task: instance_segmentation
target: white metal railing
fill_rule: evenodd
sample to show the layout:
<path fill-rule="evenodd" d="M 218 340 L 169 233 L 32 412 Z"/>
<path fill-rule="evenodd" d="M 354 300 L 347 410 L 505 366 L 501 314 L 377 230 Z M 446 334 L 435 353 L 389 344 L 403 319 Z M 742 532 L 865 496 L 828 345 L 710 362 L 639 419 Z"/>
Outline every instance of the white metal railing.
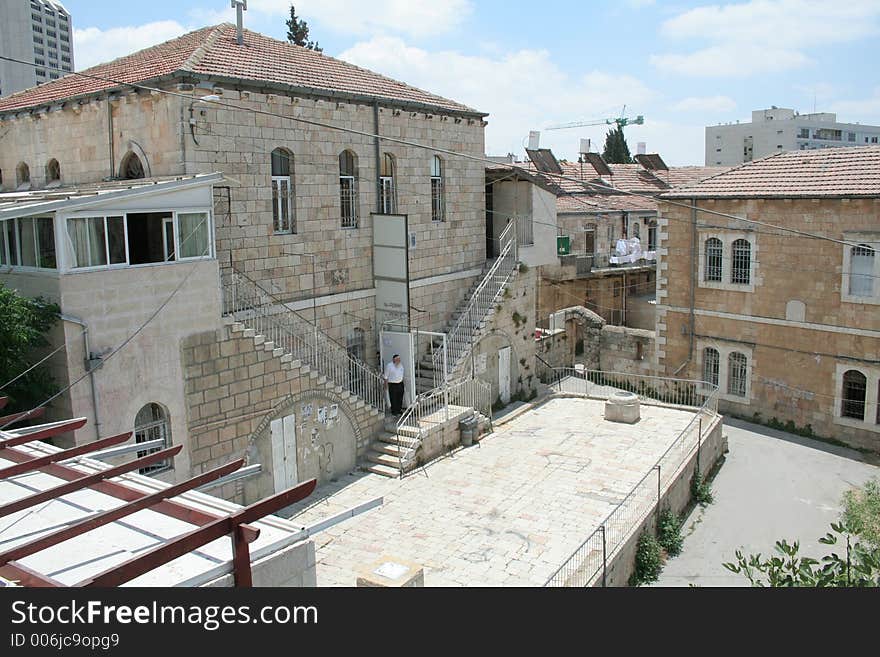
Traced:
<path fill-rule="evenodd" d="M 601 580 L 603 587 L 608 564 L 633 532 L 652 511 L 657 512 L 661 497 L 673 482 L 679 471 L 696 450 L 699 463 L 699 452 L 703 438 L 717 417 L 717 386 L 703 381 L 644 376 L 568 368 L 555 368 L 552 385 L 557 392 L 603 398 L 622 389 L 638 394 L 641 402 L 682 406 L 694 410 L 694 416 L 654 465 L 563 564 L 549 577 L 544 587 L 585 587 L 597 584 Z"/>
<path fill-rule="evenodd" d="M 418 396 L 398 420 L 396 429 L 399 465 L 399 471 L 401 477 L 415 458 L 416 452 L 427 434 L 450 420 L 450 406 L 470 408 L 483 415 L 489 420 L 491 426 L 492 405 L 491 386 L 479 379 L 470 378 L 441 386 Z"/>
<path fill-rule="evenodd" d="M 510 222 L 499 237 L 500 254 L 473 293 L 465 309 L 459 317 L 451 330 L 447 333 L 446 348 L 446 364 L 449 372 L 453 372 L 461 359 L 469 353 L 477 330 L 495 304 L 498 298 L 517 267 L 517 235 L 514 222 Z M 435 386 L 441 386 L 447 373 L 444 367 L 442 352 L 436 352 L 432 359 Z"/>
<path fill-rule="evenodd" d="M 223 314 L 231 317 L 254 331 L 295 359 L 306 364 L 336 384 L 380 411 L 385 408 L 385 395 L 382 377 L 365 363 L 351 355 L 346 348 L 325 334 L 315 325 L 277 300 L 257 283 L 235 269 L 221 276 Z"/>

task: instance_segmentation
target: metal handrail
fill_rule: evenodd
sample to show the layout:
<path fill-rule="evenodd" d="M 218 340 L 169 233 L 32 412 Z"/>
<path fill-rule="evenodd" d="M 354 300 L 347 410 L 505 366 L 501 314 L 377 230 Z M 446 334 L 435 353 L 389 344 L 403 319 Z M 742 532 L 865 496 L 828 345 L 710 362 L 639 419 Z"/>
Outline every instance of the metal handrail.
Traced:
<path fill-rule="evenodd" d="M 718 386 L 708 382 L 616 373 L 599 373 L 619 381 L 652 379 L 656 382 L 673 382 L 695 387 L 704 398 L 693 418 L 664 452 L 653 466 L 560 567 L 547 580 L 543 586 L 590 586 L 603 572 L 603 582 L 609 556 L 619 549 L 630 533 L 659 503 L 660 491 L 670 484 L 680 468 L 701 444 L 704 420 L 707 426 L 717 415 Z M 570 371 L 585 374 L 597 371 L 580 371 L 569 368 L 554 368 L 558 375 L 557 383 L 568 377 Z M 671 403 L 642 392 L 639 398 L 651 402 Z M 595 564 L 590 568 L 591 556 L 600 554 L 602 558 L 595 556 Z M 629 387 L 640 387 L 631 383 Z M 595 396 L 586 393 L 575 393 Z"/>
<path fill-rule="evenodd" d="M 502 245 L 501 253 L 475 290 L 468 303 L 451 330 L 447 332 L 446 362 L 449 372 L 453 372 L 461 359 L 472 347 L 472 341 L 477 328 L 485 318 L 515 270 L 517 259 L 516 248 L 517 244 L 515 222 L 510 222 L 499 237 L 499 241 Z M 441 385 L 446 374 L 443 365 L 441 352 L 436 352 L 432 358 L 435 386 Z"/>
<path fill-rule="evenodd" d="M 488 418 L 491 426 L 491 386 L 479 379 L 471 378 L 450 383 L 420 394 L 398 420 L 396 426 L 399 468 L 399 473 L 402 478 L 409 463 L 415 456 L 418 449 L 425 437 L 434 427 L 425 427 L 424 418 L 443 412 L 442 422 L 448 422 L 450 415 L 449 411 L 450 405 L 460 406 L 473 409 Z M 407 440 L 406 446 L 403 439 Z"/>
<path fill-rule="evenodd" d="M 308 365 L 343 389 L 358 397 L 377 410 L 384 411 L 385 403 L 384 382 L 381 376 L 360 360 L 355 358 L 343 347 L 321 332 L 319 328 L 285 306 L 266 302 L 267 293 L 247 277 L 234 270 L 225 276 L 222 285 L 224 314 L 242 323 L 295 359 Z"/>

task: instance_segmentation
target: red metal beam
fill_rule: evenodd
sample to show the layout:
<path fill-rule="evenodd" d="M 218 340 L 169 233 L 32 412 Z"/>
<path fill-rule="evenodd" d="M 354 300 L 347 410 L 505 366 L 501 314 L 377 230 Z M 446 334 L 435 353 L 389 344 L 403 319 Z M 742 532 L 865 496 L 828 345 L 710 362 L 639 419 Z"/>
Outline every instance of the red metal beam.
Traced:
<path fill-rule="evenodd" d="M 152 453 L 131 462 L 76 479 L 68 483 L 45 490 L 14 501 L 5 505 L 0 506 L 0 518 L 49 500 L 56 499 L 66 494 L 88 487 L 93 484 L 152 464 L 176 456 L 181 450 L 183 445 L 179 445 Z"/>
<path fill-rule="evenodd" d="M 137 512 L 167 498 L 175 496 L 231 473 L 240 468 L 244 463 L 244 459 L 239 459 L 190 479 L 111 510 L 88 517 L 69 526 L 0 553 L 0 565 L 29 556 L 48 548 Z M 251 529 L 248 535 L 252 535 L 257 530 Z"/>
<path fill-rule="evenodd" d="M 4 408 L 7 404 L 9 399 L 7 396 L 3 396 L 1 397 L 0 398 L 0 409 Z"/>
<path fill-rule="evenodd" d="M 58 581 L 52 578 L 37 572 L 20 563 L 15 562 L 11 562 L 0 567 L 0 575 L 6 579 L 16 581 L 19 585 L 29 587 L 64 587 L 65 585 Z"/>
<path fill-rule="evenodd" d="M 76 586 L 103 587 L 118 586 L 226 535 L 232 534 L 243 523 L 255 521 L 265 516 L 308 497 L 316 487 L 316 479 L 311 479 L 292 488 L 258 502 L 234 514 L 182 535 L 141 555 L 76 584 Z"/>
<path fill-rule="evenodd" d="M 242 526 L 238 525 L 232 534 L 233 546 L 233 563 L 234 583 L 236 587 L 249 588 L 253 585 L 252 573 L 250 563 L 250 553 L 248 545 L 249 542 L 242 532 Z"/>
<path fill-rule="evenodd" d="M 192 507 L 177 501 L 165 500 L 154 506 L 152 510 L 194 525 L 204 525 L 224 516 Z M 92 485 L 93 489 L 109 496 L 129 502 L 143 497 L 146 493 L 115 482 L 103 481 Z M 66 481 L 75 481 L 83 476 L 83 471 L 68 466 L 56 464 L 50 464 L 41 468 L 41 472 L 51 475 Z M 23 463 L 33 460 L 32 456 L 13 449 L 8 449 L 2 452 L 2 458 L 18 463 Z"/>
<path fill-rule="evenodd" d="M 39 469 L 43 466 L 59 461 L 82 455 L 125 442 L 131 437 L 131 431 L 121 434 L 43 456 L 0 469 L 0 479 L 6 478 Z M 3 457 L 6 450 L 0 449 L 0 457 Z"/>
<path fill-rule="evenodd" d="M 81 428 L 87 423 L 87 418 L 79 418 L 75 419 L 33 427 L 27 427 L 7 432 L 14 434 L 14 437 L 0 441 L 0 449 L 4 449 L 29 442 L 51 437 Z"/>
<path fill-rule="evenodd" d="M 45 407 L 39 407 L 29 411 L 17 413 L 0 417 L 0 426 L 5 426 L 26 418 L 37 418 L 43 416 L 45 412 Z"/>

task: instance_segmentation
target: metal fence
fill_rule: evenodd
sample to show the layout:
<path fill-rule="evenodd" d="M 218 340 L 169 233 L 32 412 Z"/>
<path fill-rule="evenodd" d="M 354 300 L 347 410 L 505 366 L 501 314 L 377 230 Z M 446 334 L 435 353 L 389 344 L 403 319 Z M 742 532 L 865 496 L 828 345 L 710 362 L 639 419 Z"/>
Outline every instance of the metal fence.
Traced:
<path fill-rule="evenodd" d="M 647 404 L 660 404 L 695 409 L 694 416 L 654 465 L 566 561 L 544 584 L 548 587 L 585 587 L 600 583 L 605 586 L 608 563 L 640 524 L 653 512 L 659 513 L 662 494 L 673 481 L 678 472 L 696 450 L 698 459 L 704 432 L 717 416 L 717 387 L 705 382 L 565 368 L 557 368 L 554 375 L 555 391 L 603 399 L 620 390 L 626 390 L 638 394 L 641 401 Z"/>

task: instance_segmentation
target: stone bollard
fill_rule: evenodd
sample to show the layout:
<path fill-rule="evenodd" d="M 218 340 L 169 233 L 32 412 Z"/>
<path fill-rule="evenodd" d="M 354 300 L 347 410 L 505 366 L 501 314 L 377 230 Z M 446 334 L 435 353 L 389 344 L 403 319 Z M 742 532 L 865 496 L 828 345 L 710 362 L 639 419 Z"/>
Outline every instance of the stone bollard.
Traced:
<path fill-rule="evenodd" d="M 358 573 L 356 587 L 389 587 L 393 588 L 414 587 L 424 587 L 424 570 L 420 565 L 384 555 L 383 557 L 362 569 Z"/>
<path fill-rule="evenodd" d="M 626 423 L 633 424 L 640 420 L 640 406 L 638 396 L 630 392 L 619 391 L 612 394 L 605 403 L 605 411 L 604 416 L 607 421 Z"/>

